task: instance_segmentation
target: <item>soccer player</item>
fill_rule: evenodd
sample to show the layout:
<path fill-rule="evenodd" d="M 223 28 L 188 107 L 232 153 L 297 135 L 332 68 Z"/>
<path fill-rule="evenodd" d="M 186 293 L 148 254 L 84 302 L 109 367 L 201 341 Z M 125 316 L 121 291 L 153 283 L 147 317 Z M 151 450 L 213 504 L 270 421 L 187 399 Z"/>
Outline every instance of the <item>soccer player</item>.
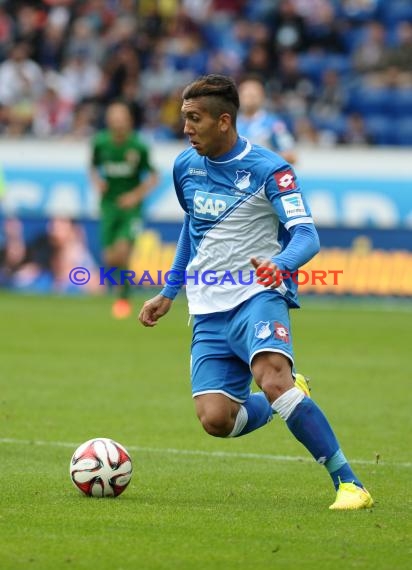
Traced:
<path fill-rule="evenodd" d="M 295 143 L 294 139 L 283 120 L 276 114 L 265 109 L 265 91 L 263 83 L 259 79 L 251 77 L 243 80 L 239 85 L 238 89 L 240 102 L 240 110 L 237 120 L 237 130 L 240 135 L 245 137 L 253 143 L 268 147 L 281 155 L 285 160 L 291 164 L 296 163 L 296 153 L 294 149 Z"/>
<path fill-rule="evenodd" d="M 101 196 L 101 213 L 103 253 L 105 264 L 109 267 L 117 267 L 119 271 L 128 269 L 128 264 L 134 241 L 142 225 L 141 205 L 144 199 L 157 183 L 157 175 L 150 161 L 148 148 L 133 130 L 132 116 L 127 104 L 120 102 L 114 102 L 107 107 L 106 116 L 107 129 L 95 135 L 92 144 L 92 164 L 91 173 L 93 182 Z M 129 298 L 130 290 L 129 282 L 125 280 L 118 288 L 119 297 L 113 304 L 112 313 L 115 318 L 126 318 L 131 314 L 132 308 Z"/>
<path fill-rule="evenodd" d="M 144 303 L 138 318 L 144 326 L 151 327 L 168 312 L 181 285 L 185 280 L 190 314 L 194 316 L 191 371 L 193 395 L 197 414 L 206 432 L 216 437 L 237 437 L 248 433 L 266 424 L 275 412 L 284 420 L 292 433 L 308 450 L 318 463 L 325 466 L 337 491 L 336 501 L 329 507 L 334 510 L 359 509 L 373 506 L 373 500 L 349 465 L 327 419 L 315 402 L 296 387 L 293 381 L 293 354 L 288 309 L 298 307 L 297 286 L 286 272 L 293 272 L 319 252 L 319 242 L 310 211 L 291 166 L 277 154 L 238 136 L 236 122 L 239 100 L 237 88 L 230 77 L 209 74 L 184 88 L 182 110 L 185 131 L 192 146 L 177 157 L 174 167 L 174 182 L 178 200 L 186 213 L 173 265 L 174 277 L 159 294 Z M 252 375 L 263 392 L 249 393 Z M 281 270 L 284 280 L 277 279 Z M 246 278 L 251 272 L 253 280 Z"/>

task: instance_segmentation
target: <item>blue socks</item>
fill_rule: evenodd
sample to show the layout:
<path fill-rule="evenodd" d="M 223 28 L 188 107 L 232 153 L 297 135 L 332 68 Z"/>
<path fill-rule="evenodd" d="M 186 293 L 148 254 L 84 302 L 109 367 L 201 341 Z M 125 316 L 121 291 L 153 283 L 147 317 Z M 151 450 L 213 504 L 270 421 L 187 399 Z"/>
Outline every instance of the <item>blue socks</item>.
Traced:
<path fill-rule="evenodd" d="M 351 482 L 360 487 L 363 486 L 359 479 L 355 475 L 340 448 L 338 450 L 327 462 L 326 460 L 325 466 L 329 473 L 336 489 L 338 488 L 340 482 Z"/>
<path fill-rule="evenodd" d="M 273 412 L 272 408 L 263 392 L 251 393 L 249 398 L 241 405 L 235 425 L 229 437 L 238 437 L 251 432 L 267 424 L 273 418 Z"/>
<path fill-rule="evenodd" d="M 288 427 L 293 434 L 309 451 L 318 463 L 324 464 L 330 475 L 336 488 L 338 488 L 340 482 L 352 482 L 361 487 L 361 483 L 355 475 L 345 457 L 340 449 L 339 444 L 333 431 L 327 419 L 319 407 L 309 397 L 304 397 L 296 406 L 287 418 L 285 418 Z"/>
<path fill-rule="evenodd" d="M 267 424 L 273 417 L 273 413 L 277 412 L 285 420 L 288 427 L 297 440 L 302 443 L 318 463 L 324 465 L 329 473 L 336 489 L 341 482 L 350 482 L 362 487 L 360 480 L 356 477 L 339 446 L 337 439 L 326 417 L 313 400 L 303 395 L 301 391 L 296 388 L 292 388 L 275 401 L 271 406 L 263 392 L 252 393 L 249 397 L 240 407 L 234 427 L 229 437 L 238 437 L 251 432 Z"/>

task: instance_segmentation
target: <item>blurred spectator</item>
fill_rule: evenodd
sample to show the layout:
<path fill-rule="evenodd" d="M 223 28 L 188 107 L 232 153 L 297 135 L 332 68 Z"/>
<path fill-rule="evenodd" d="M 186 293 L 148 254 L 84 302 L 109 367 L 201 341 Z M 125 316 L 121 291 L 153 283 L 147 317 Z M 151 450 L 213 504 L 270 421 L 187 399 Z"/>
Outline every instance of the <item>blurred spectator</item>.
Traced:
<path fill-rule="evenodd" d="M 361 21 L 369 20 L 372 18 L 374 18 L 379 7 L 380 0 L 342 0 L 342 10 L 345 15 L 349 18 L 354 20 Z M 383 0 L 387 2 L 389 0 Z"/>
<path fill-rule="evenodd" d="M 136 49 L 131 43 L 127 42 L 118 45 L 104 62 L 102 67 L 104 75 L 104 84 L 101 95 L 107 103 L 114 99 L 118 99 L 121 95 L 125 85 L 132 82 L 138 84 L 140 73 L 140 60 Z"/>
<path fill-rule="evenodd" d="M 75 106 L 73 113 L 72 121 L 67 136 L 68 139 L 83 139 L 91 137 L 100 125 L 101 121 L 99 117 L 99 109 L 96 104 L 89 102 L 83 102 Z"/>
<path fill-rule="evenodd" d="M 398 82 L 399 86 L 412 85 L 412 22 L 406 21 L 402 21 L 397 25 L 396 32 L 396 37 L 397 43 L 387 52 L 387 66 L 395 68 L 399 71 L 399 78 Z"/>
<path fill-rule="evenodd" d="M 64 29 L 67 29 L 71 18 L 72 12 L 72 6 L 75 0 L 44 0 L 44 4 L 48 5 L 48 12 L 47 21 L 50 25 Z"/>
<path fill-rule="evenodd" d="M 175 138 L 180 124 L 176 112 L 179 91 L 197 75 L 208 73 L 231 74 L 236 80 L 250 73 L 259 74 L 272 101 L 291 124 L 310 112 L 323 145 L 325 117 L 336 119 L 335 127 L 344 123 L 345 111 L 360 109 L 345 105 L 345 91 L 360 88 L 383 88 L 395 91 L 412 86 L 412 22 L 409 17 L 407 0 L 402 3 L 404 11 L 393 11 L 391 3 L 379 0 L 40 0 L 0 0 L 0 133 L 20 135 L 47 133 L 54 136 L 68 133 L 55 113 L 68 101 L 73 105 L 72 124 L 67 127 L 71 136 L 79 137 L 100 127 L 104 107 L 117 98 L 125 98 L 135 108 L 136 124 L 155 137 Z M 58 90 L 49 88 L 43 97 L 44 81 L 52 70 Z M 13 54 L 20 51 L 24 44 L 25 57 Z M 38 110 L 40 114 L 33 123 L 33 113 Z M 408 106 L 404 92 L 402 105 Z M 395 108 L 391 111 L 394 116 L 400 115 Z"/>
<path fill-rule="evenodd" d="M 203 43 L 201 35 L 196 31 L 192 31 L 179 39 L 170 43 L 166 48 L 172 64 L 175 70 L 179 71 L 187 69 L 192 71 L 195 76 L 206 74 L 207 69 L 208 53 L 206 47 Z"/>
<path fill-rule="evenodd" d="M 191 69 L 175 70 L 172 63 L 164 51 L 164 45 L 160 44 L 157 49 L 152 55 L 149 66 L 142 73 L 140 78 L 141 94 L 141 99 L 144 106 L 145 114 L 145 133 L 151 140 L 168 139 L 173 138 L 173 134 L 174 130 L 161 124 L 161 116 L 163 103 L 167 102 L 170 112 L 170 95 L 178 91 L 179 113 L 181 105 L 181 90 L 185 84 L 189 83 L 196 76 Z M 178 133 L 179 138 L 183 136 L 183 133 Z"/>
<path fill-rule="evenodd" d="M 319 133 L 316 128 L 314 124 L 308 116 L 302 116 L 297 118 L 294 124 L 294 132 L 297 142 L 301 146 L 308 146 L 312 147 L 318 145 L 320 141 Z"/>
<path fill-rule="evenodd" d="M 69 37 L 66 40 L 64 53 L 65 57 L 72 57 L 78 53 L 87 53 L 93 61 L 100 62 L 103 54 L 103 49 L 102 42 L 93 30 L 90 21 L 83 17 L 75 20 L 71 28 Z"/>
<path fill-rule="evenodd" d="M 267 45 L 262 43 L 255 43 L 250 49 L 249 53 L 244 62 L 243 69 L 247 74 L 255 74 L 260 76 L 262 80 L 267 81 L 273 73 L 273 59 L 271 56 Z"/>
<path fill-rule="evenodd" d="M 30 46 L 31 55 L 36 62 L 38 59 L 39 51 L 42 39 L 42 26 L 44 25 L 45 17 L 45 12 L 37 7 L 28 3 L 22 3 L 16 2 L 16 13 L 15 40 L 18 42 L 23 42 Z"/>
<path fill-rule="evenodd" d="M 207 43 L 213 46 L 209 51 L 208 71 L 215 69 L 219 66 L 221 73 L 225 74 L 224 69 L 228 70 L 227 74 L 236 77 L 241 70 L 246 64 L 245 62 L 254 39 L 251 34 L 252 30 L 250 23 L 242 19 L 233 22 L 231 26 L 223 28 L 222 32 L 218 35 L 214 34 L 214 29 L 205 24 L 202 33 Z M 214 72 L 219 73 L 219 71 Z"/>
<path fill-rule="evenodd" d="M 322 75 L 321 84 L 317 91 L 311 110 L 315 114 L 320 117 L 326 118 L 330 118 L 339 116 L 346 102 L 345 90 L 344 90 L 340 80 L 339 74 L 333 69 L 326 69 Z"/>
<path fill-rule="evenodd" d="M 182 5 L 185 11 L 192 20 L 198 23 L 202 23 L 206 21 L 210 13 L 212 4 L 212 0 L 182 0 Z"/>
<path fill-rule="evenodd" d="M 0 62 L 7 56 L 7 53 L 12 43 L 14 35 L 14 24 L 12 19 L 3 6 L 0 3 Z"/>
<path fill-rule="evenodd" d="M 293 0 L 279 0 L 278 6 L 273 13 L 274 32 L 273 30 L 273 43 L 275 54 L 285 50 L 302 51 L 308 47 L 308 42 L 307 25 L 303 17 L 298 13 Z"/>
<path fill-rule="evenodd" d="M 0 234 L 0 286 L 7 286 L 11 284 L 13 276 L 22 264 L 26 254 L 26 246 L 24 241 L 22 224 L 18 219 L 12 218 L 3 218 L 2 231 Z"/>
<path fill-rule="evenodd" d="M 115 12 L 111 8 L 111 2 L 107 2 L 106 0 L 88 0 L 85 2 L 81 2 L 81 11 L 82 17 L 88 21 L 92 29 L 97 33 L 101 33 L 113 23 L 115 19 Z"/>
<path fill-rule="evenodd" d="M 364 32 L 364 36 L 358 47 L 355 48 L 352 55 L 352 60 L 354 68 L 359 74 L 365 74 L 375 72 L 380 72 L 384 69 L 388 52 L 387 39 L 387 33 L 383 24 L 378 21 L 370 21 L 366 26 Z"/>
<path fill-rule="evenodd" d="M 181 107 L 182 105 L 181 92 L 180 88 L 172 92 L 163 103 L 160 110 L 159 119 L 161 125 L 161 129 L 157 129 L 157 133 L 153 133 L 157 136 L 153 137 L 159 139 L 161 138 L 166 140 L 183 138 L 183 124 L 181 116 Z"/>
<path fill-rule="evenodd" d="M 37 235 L 30 241 L 26 242 L 24 238 L 23 224 L 18 218 L 5 218 L 3 222 L 3 238 L 0 247 L 0 285 L 14 287 L 21 290 L 48 292 L 85 293 L 90 292 L 103 293 L 103 287 L 99 286 L 99 281 L 97 264 L 89 249 L 85 233 L 80 224 L 69 219 L 61 218 L 55 218 L 49 221 L 45 230 Z M 82 287 L 77 287 L 71 283 L 68 277 L 70 270 L 79 265 L 86 267 L 90 271 L 91 277 L 89 282 Z"/>
<path fill-rule="evenodd" d="M 44 81 L 43 73 L 39 65 L 29 58 L 29 46 L 25 43 L 21 42 L 14 45 L 11 49 L 9 57 L 0 66 L 0 103 L 3 107 L 3 115 L 7 132 L 13 135 L 19 135 L 27 132 L 32 124 L 35 104 L 43 93 Z"/>
<path fill-rule="evenodd" d="M 308 26 L 307 32 L 308 38 L 308 46 L 310 50 L 321 50 L 327 54 L 334 53 L 341 53 L 345 51 L 345 46 L 341 32 L 342 24 L 341 20 L 337 19 L 334 7 L 328 2 L 321 2 L 312 16 L 312 22 Z"/>
<path fill-rule="evenodd" d="M 86 289 L 84 292 L 102 292 L 102 288 L 99 284 L 98 271 L 97 265 L 88 247 L 85 233 L 81 225 L 69 219 L 61 218 L 53 218 L 48 225 L 48 236 L 51 252 L 49 262 L 52 278 L 52 290 L 62 292 L 67 292 L 80 293 L 79 288 L 72 284 L 68 278 L 71 269 L 77 266 L 86 267 L 91 274 L 91 280 L 85 285 Z"/>
<path fill-rule="evenodd" d="M 324 11 L 333 8 L 334 3 L 329 0 L 293 0 L 293 2 L 296 12 L 305 19 L 309 26 L 320 24 L 324 21 Z"/>
<path fill-rule="evenodd" d="M 294 140 L 285 123 L 274 113 L 269 111 L 265 108 L 266 102 L 264 86 L 258 79 L 251 77 L 240 82 L 239 87 L 240 109 L 237 121 L 237 126 L 239 134 L 244 136 L 252 142 L 269 148 L 281 154 L 286 160 L 292 164 L 296 162 L 296 154 L 294 148 Z"/>
<path fill-rule="evenodd" d="M 125 80 L 122 84 L 119 96 L 119 100 L 126 103 L 132 115 L 133 123 L 134 130 L 140 130 L 142 127 L 144 119 L 144 105 L 141 100 L 140 91 L 140 83 L 131 77 Z"/>
<path fill-rule="evenodd" d="M 315 87 L 311 79 L 304 74 L 300 69 L 298 56 L 292 51 L 285 51 L 280 56 L 278 69 L 275 78 L 271 83 L 275 91 L 281 94 L 281 110 L 284 111 L 292 117 L 301 116 L 307 113 L 309 105 L 313 98 Z"/>
<path fill-rule="evenodd" d="M 67 99 L 75 104 L 90 98 L 94 98 L 100 95 L 102 84 L 102 72 L 98 65 L 91 59 L 90 54 L 86 51 L 81 50 L 72 54 L 66 61 L 62 70 L 60 84 L 60 91 Z"/>
<path fill-rule="evenodd" d="M 366 125 L 363 117 L 358 113 L 351 113 L 347 118 L 346 123 L 346 127 L 344 131 L 339 139 L 339 143 L 350 145 L 360 146 L 373 144 L 374 141 L 372 136 L 367 132 Z"/>
<path fill-rule="evenodd" d="M 73 104 L 68 100 L 61 97 L 57 77 L 50 74 L 46 80 L 46 87 L 43 95 L 35 106 L 33 125 L 33 134 L 39 137 L 44 137 L 58 135 L 62 135 L 68 132 L 72 123 L 73 113 Z"/>
<path fill-rule="evenodd" d="M 38 62 L 43 69 L 49 69 L 57 71 L 60 70 L 63 61 L 63 57 L 66 39 L 65 32 L 65 26 L 60 24 L 49 22 L 45 27 L 43 32 L 42 41 L 38 48 Z"/>

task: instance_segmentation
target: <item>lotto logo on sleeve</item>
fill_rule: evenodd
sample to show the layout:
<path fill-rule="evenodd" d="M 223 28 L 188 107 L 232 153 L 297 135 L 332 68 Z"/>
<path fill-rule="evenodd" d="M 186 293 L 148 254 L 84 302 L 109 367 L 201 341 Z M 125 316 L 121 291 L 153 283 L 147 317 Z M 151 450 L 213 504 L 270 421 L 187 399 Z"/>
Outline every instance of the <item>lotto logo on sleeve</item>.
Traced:
<path fill-rule="evenodd" d="M 295 179 L 293 171 L 291 169 L 287 169 L 287 170 L 279 172 L 275 172 L 274 175 L 277 185 L 280 191 L 281 192 L 293 190 L 297 188 Z"/>
<path fill-rule="evenodd" d="M 303 203 L 302 196 L 298 193 L 294 193 L 288 195 L 281 198 L 282 204 L 284 208 L 286 216 L 289 218 L 296 216 L 306 216 L 307 214 L 305 207 Z"/>
<path fill-rule="evenodd" d="M 287 327 L 278 322 L 274 322 L 274 337 L 286 343 L 289 343 L 289 331 Z"/>

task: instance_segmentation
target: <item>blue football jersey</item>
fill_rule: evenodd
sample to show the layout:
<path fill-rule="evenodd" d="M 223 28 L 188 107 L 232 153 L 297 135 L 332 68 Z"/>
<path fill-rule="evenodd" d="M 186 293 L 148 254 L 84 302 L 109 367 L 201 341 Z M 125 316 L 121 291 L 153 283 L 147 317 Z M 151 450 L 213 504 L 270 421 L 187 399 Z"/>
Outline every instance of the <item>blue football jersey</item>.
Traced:
<path fill-rule="evenodd" d="M 247 139 L 240 138 L 230 152 L 216 160 L 201 156 L 192 147 L 184 151 L 176 158 L 173 174 L 177 196 L 182 207 L 190 219 L 189 229 L 191 249 L 187 272 L 186 290 L 190 314 L 203 314 L 228 310 L 265 289 L 256 280 L 250 257 L 269 259 L 283 251 L 289 241 L 290 235 L 288 231 L 293 225 L 313 223 L 309 207 L 302 193 L 292 167 L 277 154 L 265 148 L 250 143 Z M 291 306 L 296 306 L 296 284 L 290 279 L 284 281 L 276 291 L 285 297 Z M 218 281 L 212 285 L 204 278 L 206 274 L 216 276 Z"/>
<path fill-rule="evenodd" d="M 239 133 L 253 143 L 264 146 L 281 153 L 290 150 L 295 146 L 295 142 L 284 121 L 275 114 L 262 109 L 256 113 L 253 117 L 247 117 L 241 113 L 237 116 L 237 129 Z"/>

